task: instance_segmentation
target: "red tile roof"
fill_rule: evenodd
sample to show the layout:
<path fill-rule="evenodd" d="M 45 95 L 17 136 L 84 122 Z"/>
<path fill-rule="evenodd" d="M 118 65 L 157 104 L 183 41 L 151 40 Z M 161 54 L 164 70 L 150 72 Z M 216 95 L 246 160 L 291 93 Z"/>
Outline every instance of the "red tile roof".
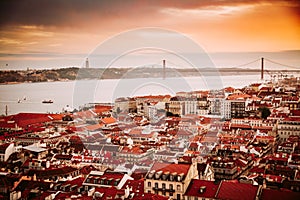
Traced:
<path fill-rule="evenodd" d="M 300 199 L 300 193 L 298 192 L 284 191 L 268 189 L 263 189 L 262 192 L 260 199 L 263 200 L 280 200 L 284 199 L 289 200 L 295 200 Z"/>
<path fill-rule="evenodd" d="M 91 110 L 85 110 L 87 111 L 83 111 L 77 112 L 73 114 L 74 118 L 92 118 L 96 117 L 96 113 L 95 113 Z"/>
<path fill-rule="evenodd" d="M 112 117 L 106 117 L 108 118 L 104 118 L 100 120 L 105 124 L 109 124 L 116 123 L 116 119 Z"/>
<path fill-rule="evenodd" d="M 186 175 L 187 175 L 188 172 L 190 167 L 190 164 L 175 164 L 165 163 L 155 162 L 150 171 L 153 170 L 157 171 L 170 172 L 170 173 L 177 172 L 177 174 L 185 173 L 183 174 Z"/>
<path fill-rule="evenodd" d="M 231 87 L 227 87 L 223 89 L 225 90 L 223 91 L 228 92 L 232 92 L 230 93 L 234 92 L 235 88 Z"/>
<path fill-rule="evenodd" d="M 210 198 L 214 198 L 218 189 L 219 185 L 218 183 L 215 183 L 212 181 L 201 180 L 193 179 L 190 183 L 186 191 L 185 196 L 197 197 Z M 205 187 L 205 189 L 203 193 L 200 193 L 200 187 Z"/>
<path fill-rule="evenodd" d="M 227 99 L 230 100 L 244 100 L 251 97 L 250 95 L 246 94 L 235 94 L 228 96 Z"/>
<path fill-rule="evenodd" d="M 151 96 L 153 95 L 149 95 L 147 96 L 138 96 L 134 98 L 139 99 L 158 99 L 171 98 L 171 96 L 169 95 L 159 95 Z"/>
<path fill-rule="evenodd" d="M 83 177 L 79 177 L 74 179 L 73 180 L 67 181 L 62 184 L 62 186 L 65 185 L 69 184 L 72 185 L 77 185 L 77 187 L 79 187 L 83 184 L 84 180 L 84 178 Z"/>
<path fill-rule="evenodd" d="M 109 112 L 113 107 L 112 106 L 102 105 L 96 105 L 94 109 L 94 112 L 98 114 L 102 114 L 104 112 Z"/>
<path fill-rule="evenodd" d="M 186 130 L 179 130 L 177 133 L 177 135 L 184 136 L 191 136 L 194 134 Z"/>
<path fill-rule="evenodd" d="M 300 117 L 288 117 L 283 120 L 284 121 L 293 121 L 300 122 Z"/>
<path fill-rule="evenodd" d="M 146 151 L 150 149 L 148 148 L 141 148 L 141 146 L 140 145 L 136 145 L 131 147 L 127 146 L 124 146 L 121 151 L 121 153 L 137 154 L 141 154 L 146 152 Z"/>
<path fill-rule="evenodd" d="M 90 172 L 96 170 L 96 168 L 92 165 L 88 166 L 85 166 L 80 169 L 80 172 L 85 175 L 89 174 Z"/>
<path fill-rule="evenodd" d="M 8 147 L 9 147 L 10 143 L 7 143 L 0 145 L 0 153 L 3 153 L 3 155 Z"/>
<path fill-rule="evenodd" d="M 55 196 L 54 200 L 60 200 L 71 199 L 71 197 L 71 196 L 75 195 L 74 192 L 68 193 L 61 192 Z M 77 198 L 72 198 L 72 199 L 81 200 L 93 200 L 93 196 L 81 195 L 83 196 L 78 197 L 77 195 Z"/>
<path fill-rule="evenodd" d="M 256 87 L 257 87 L 261 85 L 261 83 L 254 83 L 249 86 Z"/>
<path fill-rule="evenodd" d="M 39 124 L 56 120 L 60 120 L 62 119 L 62 115 L 56 114 L 51 114 L 31 113 L 19 113 L 19 114 L 2 117 L 0 119 L 0 127 L 7 128 L 11 128 L 15 127 L 15 124 L 19 126 L 20 127 L 24 128 L 28 126 L 33 125 Z"/>
<path fill-rule="evenodd" d="M 251 174 L 252 173 L 255 173 L 260 174 L 265 172 L 265 166 L 256 166 L 250 169 Z"/>
<path fill-rule="evenodd" d="M 109 178 L 118 179 L 122 179 L 124 175 L 125 174 L 119 173 L 115 173 L 111 172 L 113 173 L 107 172 L 105 173 L 100 177 L 102 178 L 111 179 Z"/>
<path fill-rule="evenodd" d="M 133 198 L 136 200 L 167 200 L 170 198 L 154 194 L 146 193 L 142 196 L 138 196 Z"/>
<path fill-rule="evenodd" d="M 220 199 L 235 200 L 255 200 L 258 190 L 258 186 L 255 186 L 250 184 L 242 183 L 227 181 L 222 181 L 220 185 L 218 193 L 217 192 L 216 198 Z"/>
<path fill-rule="evenodd" d="M 66 166 L 65 167 L 57 168 L 51 168 L 43 170 L 36 170 L 32 169 L 28 171 L 28 175 L 31 176 L 33 176 L 35 173 L 38 178 L 40 178 L 54 176 L 58 176 L 65 175 L 71 173 L 75 171 L 77 171 L 77 169 L 72 167 Z"/>
<path fill-rule="evenodd" d="M 251 129 L 251 126 L 250 125 L 242 124 L 231 124 L 231 128 L 239 128 L 243 129 L 243 128 L 247 129 Z"/>
<path fill-rule="evenodd" d="M 89 131 L 94 131 L 99 130 L 104 126 L 101 124 L 92 124 L 94 125 L 89 125 L 85 127 L 84 128 Z"/>

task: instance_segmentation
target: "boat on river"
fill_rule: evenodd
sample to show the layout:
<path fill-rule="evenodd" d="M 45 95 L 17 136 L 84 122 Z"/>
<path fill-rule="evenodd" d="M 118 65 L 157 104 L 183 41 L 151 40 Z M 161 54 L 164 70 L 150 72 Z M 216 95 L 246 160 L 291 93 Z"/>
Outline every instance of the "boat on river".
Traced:
<path fill-rule="evenodd" d="M 50 104 L 54 102 L 51 100 L 43 100 L 42 103 L 46 104 Z"/>

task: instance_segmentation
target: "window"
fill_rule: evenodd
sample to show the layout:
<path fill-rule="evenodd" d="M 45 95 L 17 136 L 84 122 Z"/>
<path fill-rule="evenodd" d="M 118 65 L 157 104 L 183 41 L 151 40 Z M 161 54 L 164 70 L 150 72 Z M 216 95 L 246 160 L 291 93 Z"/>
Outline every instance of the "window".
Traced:
<path fill-rule="evenodd" d="M 151 182 L 148 182 L 148 187 L 151 187 Z"/>
<path fill-rule="evenodd" d="M 158 183 L 156 182 L 155 184 L 155 188 L 158 188 Z"/>
<path fill-rule="evenodd" d="M 169 189 L 172 190 L 173 190 L 173 184 L 169 184 Z"/>
<path fill-rule="evenodd" d="M 177 185 L 177 191 L 180 191 L 181 189 L 180 185 Z"/>
<path fill-rule="evenodd" d="M 164 183 L 162 183 L 162 188 L 165 189 L 166 188 L 166 184 Z"/>

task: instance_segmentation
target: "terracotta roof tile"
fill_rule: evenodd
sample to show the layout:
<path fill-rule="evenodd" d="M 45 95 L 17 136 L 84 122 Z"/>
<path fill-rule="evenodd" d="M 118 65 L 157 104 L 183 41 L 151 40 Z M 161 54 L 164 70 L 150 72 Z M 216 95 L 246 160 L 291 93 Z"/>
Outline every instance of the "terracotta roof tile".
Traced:
<path fill-rule="evenodd" d="M 215 183 L 212 181 L 201 180 L 193 179 L 190 183 L 186 191 L 185 196 L 195 197 L 210 198 L 214 198 L 217 192 L 219 185 L 220 184 Z M 202 187 L 203 187 L 203 191 L 201 194 L 200 189 Z M 205 186 L 205 190 L 204 188 Z"/>
<path fill-rule="evenodd" d="M 256 195 L 258 190 L 258 186 L 255 186 L 250 184 L 242 183 L 227 181 L 222 181 L 218 192 L 216 196 L 216 198 L 221 199 L 240 200 L 254 200 L 256 199 Z"/>
<path fill-rule="evenodd" d="M 190 164 L 175 164 L 165 163 L 155 162 L 153 166 L 152 166 L 150 171 L 153 170 L 157 171 L 170 172 L 170 173 L 177 172 L 177 174 L 179 174 L 184 173 L 182 174 L 187 175 L 188 172 L 190 167 Z"/>
<path fill-rule="evenodd" d="M 101 119 L 101 122 L 105 124 L 111 124 L 116 123 L 116 119 L 112 117 L 108 117 Z"/>
<path fill-rule="evenodd" d="M 263 189 L 262 192 L 260 199 L 263 200 L 280 200 L 284 199 L 289 200 L 293 200 L 300 199 L 300 193 L 298 192 L 284 191 L 268 189 Z"/>

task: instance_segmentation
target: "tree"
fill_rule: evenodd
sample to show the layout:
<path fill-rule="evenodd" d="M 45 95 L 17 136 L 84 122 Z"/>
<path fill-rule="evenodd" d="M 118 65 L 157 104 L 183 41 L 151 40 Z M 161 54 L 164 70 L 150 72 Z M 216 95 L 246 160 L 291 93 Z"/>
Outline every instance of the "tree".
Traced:
<path fill-rule="evenodd" d="M 121 110 L 118 106 L 116 111 L 118 115 L 121 111 Z"/>
<path fill-rule="evenodd" d="M 259 110 L 261 114 L 261 118 L 266 119 L 267 119 L 268 116 L 270 116 L 271 112 L 269 108 L 265 107 L 262 107 L 257 110 Z"/>
<path fill-rule="evenodd" d="M 179 114 L 175 114 L 171 112 L 167 111 L 166 114 L 167 117 L 180 117 L 180 115 Z"/>

